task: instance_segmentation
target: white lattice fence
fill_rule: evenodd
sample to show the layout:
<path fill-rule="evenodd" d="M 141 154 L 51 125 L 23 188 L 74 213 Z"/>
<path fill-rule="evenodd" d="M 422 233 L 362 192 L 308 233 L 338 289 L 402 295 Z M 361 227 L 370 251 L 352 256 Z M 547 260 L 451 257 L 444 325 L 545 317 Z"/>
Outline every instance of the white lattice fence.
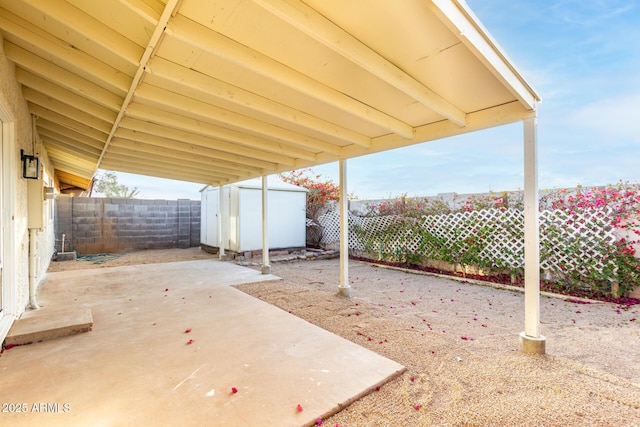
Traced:
<path fill-rule="evenodd" d="M 580 212 L 561 210 L 550 210 L 541 212 L 540 218 L 541 228 L 540 244 L 541 248 L 541 266 L 544 270 L 567 271 L 578 271 L 586 275 L 591 268 L 601 272 L 605 266 L 613 269 L 614 265 L 607 265 L 606 254 L 606 249 L 615 243 L 616 239 L 613 227 L 609 224 L 612 213 L 610 208 L 590 209 Z"/>
<path fill-rule="evenodd" d="M 457 251 L 461 253 L 472 247 L 479 248 L 478 257 L 490 261 L 493 265 L 508 268 L 522 268 L 524 264 L 524 212 L 514 209 L 488 209 L 484 210 L 427 216 L 420 220 L 397 216 L 361 217 L 349 213 L 349 248 L 379 254 L 415 253 L 434 260 L 441 259 L 442 251 Z M 547 210 L 540 213 L 540 224 L 541 268 L 550 271 L 564 271 L 573 270 L 587 275 L 590 269 L 601 271 L 606 266 L 605 248 L 613 244 L 616 239 L 609 220 L 611 213 L 609 208 L 579 212 L 572 212 L 560 210 Z M 339 212 L 331 211 L 319 218 L 324 230 L 322 244 L 328 244 L 339 241 Z"/>

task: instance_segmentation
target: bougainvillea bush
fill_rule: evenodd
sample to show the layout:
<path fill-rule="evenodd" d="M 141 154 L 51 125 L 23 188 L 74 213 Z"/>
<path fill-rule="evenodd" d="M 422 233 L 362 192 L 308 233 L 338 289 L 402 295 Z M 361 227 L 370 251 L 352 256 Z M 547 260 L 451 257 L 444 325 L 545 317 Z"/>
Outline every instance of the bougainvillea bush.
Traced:
<path fill-rule="evenodd" d="M 279 175 L 280 179 L 288 183 L 304 188 L 308 190 L 306 200 L 306 215 L 308 225 L 307 230 L 307 246 L 318 247 L 322 238 L 322 228 L 319 224 L 319 217 L 329 209 L 331 202 L 339 201 L 340 191 L 340 187 L 330 179 L 326 179 L 318 174 L 314 174 L 311 169 L 302 169 L 284 173 Z"/>
<path fill-rule="evenodd" d="M 404 195 L 398 199 L 370 206 L 365 217 L 381 219 L 375 226 L 355 226 L 353 231 L 364 250 L 379 259 L 406 264 L 420 264 L 428 260 L 442 261 L 460 267 L 463 272 L 470 266 L 489 274 L 509 274 L 512 278 L 523 275 L 523 251 L 524 231 L 521 196 L 516 193 L 490 193 L 489 195 L 471 196 L 459 208 L 454 209 L 439 199 L 409 198 Z M 541 264 L 555 289 L 562 292 L 579 293 L 586 296 L 625 295 L 640 285 L 640 265 L 635 255 L 640 233 L 640 185 L 621 182 L 615 185 L 585 189 L 580 186 L 572 190 L 563 189 L 546 191 L 541 199 Z"/>

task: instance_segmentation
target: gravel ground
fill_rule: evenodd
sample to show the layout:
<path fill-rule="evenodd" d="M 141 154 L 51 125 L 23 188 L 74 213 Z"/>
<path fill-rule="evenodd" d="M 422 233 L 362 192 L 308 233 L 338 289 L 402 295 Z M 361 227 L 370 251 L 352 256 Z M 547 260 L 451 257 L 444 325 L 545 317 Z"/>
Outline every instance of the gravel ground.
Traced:
<path fill-rule="evenodd" d="M 273 263 L 272 271 L 284 281 L 241 285 L 239 289 L 406 366 L 407 372 L 328 419 L 322 425 L 349 427 L 363 426 L 640 426 L 640 318 L 640 306 L 623 307 L 607 303 L 580 304 L 542 296 L 541 303 L 542 332 L 547 338 L 547 356 L 527 356 L 518 352 L 518 335 L 523 327 L 524 300 L 522 293 L 427 276 L 391 270 L 353 261 L 349 264 L 353 290 L 351 299 L 336 297 L 339 269 L 338 259 Z M 142 251 L 124 255 L 101 264 L 84 261 L 53 262 L 50 271 L 156 262 L 216 258 L 195 248 L 185 250 Z"/>
<path fill-rule="evenodd" d="M 192 247 L 194 248 L 182 249 L 142 250 L 123 253 L 90 255 L 84 257 L 80 256 L 77 260 L 69 261 L 52 261 L 49 266 L 47 272 L 54 272 L 85 269 L 110 267 L 128 265 L 157 263 L 205 259 L 217 259 L 217 255 L 213 255 L 203 251 L 198 247 Z"/>

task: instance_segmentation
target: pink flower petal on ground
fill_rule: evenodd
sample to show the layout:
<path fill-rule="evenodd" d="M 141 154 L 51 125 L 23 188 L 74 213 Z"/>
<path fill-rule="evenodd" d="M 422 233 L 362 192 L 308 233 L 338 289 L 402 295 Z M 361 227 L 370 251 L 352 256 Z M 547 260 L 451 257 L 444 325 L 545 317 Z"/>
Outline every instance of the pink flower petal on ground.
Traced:
<path fill-rule="evenodd" d="M 168 292 L 169 289 L 167 288 L 165 288 L 165 292 Z"/>
<path fill-rule="evenodd" d="M 189 328 L 185 330 L 185 333 L 189 333 L 193 330 L 190 328 Z"/>
<path fill-rule="evenodd" d="M 322 425 L 323 423 L 322 419 L 317 419 L 316 424 L 318 425 Z"/>
<path fill-rule="evenodd" d="M 411 382 L 414 382 L 415 381 L 415 377 L 413 375 L 410 379 Z"/>
<path fill-rule="evenodd" d="M 303 408 L 299 403 L 296 407 L 296 411 L 298 412 L 302 412 L 303 410 Z"/>
<path fill-rule="evenodd" d="M 195 340 L 191 339 L 187 341 L 186 344 L 189 345 L 193 343 L 194 341 Z"/>
<path fill-rule="evenodd" d="M 420 404 L 416 404 L 415 403 L 414 408 L 416 411 L 421 409 L 421 405 Z"/>
<path fill-rule="evenodd" d="M 236 387 L 232 387 L 231 389 L 231 393 L 233 393 L 234 394 L 238 392 L 238 389 Z"/>

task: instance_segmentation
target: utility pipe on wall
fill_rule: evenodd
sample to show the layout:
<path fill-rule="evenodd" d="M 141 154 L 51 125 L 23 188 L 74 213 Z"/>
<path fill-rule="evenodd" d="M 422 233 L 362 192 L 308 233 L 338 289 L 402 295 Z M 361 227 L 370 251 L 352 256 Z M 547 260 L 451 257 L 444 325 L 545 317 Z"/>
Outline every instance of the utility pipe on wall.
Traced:
<path fill-rule="evenodd" d="M 36 237 L 37 229 L 31 227 L 29 230 L 29 302 L 30 308 L 35 310 L 39 308 L 36 298 L 37 286 L 37 269 L 38 265 L 37 246 L 37 241 Z"/>

